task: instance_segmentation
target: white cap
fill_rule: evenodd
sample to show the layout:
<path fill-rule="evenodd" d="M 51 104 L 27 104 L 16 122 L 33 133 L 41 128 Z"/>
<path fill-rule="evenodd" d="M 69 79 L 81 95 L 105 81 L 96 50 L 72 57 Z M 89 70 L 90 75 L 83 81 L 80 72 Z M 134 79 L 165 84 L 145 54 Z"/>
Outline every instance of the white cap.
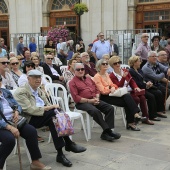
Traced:
<path fill-rule="evenodd" d="M 42 76 L 42 72 L 39 71 L 39 70 L 33 69 L 35 70 L 30 70 L 27 75 L 30 76 Z"/>

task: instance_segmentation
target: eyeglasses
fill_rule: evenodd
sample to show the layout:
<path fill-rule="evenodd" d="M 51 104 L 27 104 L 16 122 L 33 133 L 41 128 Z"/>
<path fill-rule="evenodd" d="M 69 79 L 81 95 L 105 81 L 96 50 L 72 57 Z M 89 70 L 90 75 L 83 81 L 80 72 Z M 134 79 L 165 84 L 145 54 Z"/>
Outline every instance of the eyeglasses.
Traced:
<path fill-rule="evenodd" d="M 103 66 L 108 65 L 108 63 L 102 63 Z"/>
<path fill-rule="evenodd" d="M 122 64 L 122 61 L 117 62 L 113 63 L 113 65 Z"/>
<path fill-rule="evenodd" d="M 77 68 L 76 71 L 84 71 L 86 69 L 82 68 Z"/>
<path fill-rule="evenodd" d="M 105 35 L 101 35 L 99 36 L 103 36 Z"/>
<path fill-rule="evenodd" d="M 34 68 L 34 66 L 32 65 L 27 65 L 26 67 L 30 68 L 30 67 Z"/>
<path fill-rule="evenodd" d="M 159 56 L 167 56 L 167 54 L 162 54 Z"/>
<path fill-rule="evenodd" d="M 53 60 L 53 58 L 46 58 L 49 60 Z"/>
<path fill-rule="evenodd" d="M 25 58 L 19 58 L 21 59 L 17 59 L 19 60 L 23 60 Z"/>
<path fill-rule="evenodd" d="M 16 63 L 11 63 L 11 65 L 18 65 L 20 63 L 18 62 L 14 62 Z"/>
<path fill-rule="evenodd" d="M 7 65 L 11 62 L 0 62 L 3 66 L 4 65 L 7 64 Z"/>
<path fill-rule="evenodd" d="M 154 55 L 155 56 L 149 56 L 152 57 L 158 57 Z"/>

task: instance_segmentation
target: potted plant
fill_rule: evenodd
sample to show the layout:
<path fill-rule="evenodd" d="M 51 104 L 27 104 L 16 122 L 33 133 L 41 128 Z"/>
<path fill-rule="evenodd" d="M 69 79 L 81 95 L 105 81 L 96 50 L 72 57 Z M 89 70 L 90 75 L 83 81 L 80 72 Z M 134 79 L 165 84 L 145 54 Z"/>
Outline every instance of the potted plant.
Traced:
<path fill-rule="evenodd" d="M 88 12 L 88 8 L 86 4 L 84 3 L 78 3 L 74 4 L 71 8 L 77 15 L 81 15 L 85 13 L 83 12 Z"/>
<path fill-rule="evenodd" d="M 66 41 L 70 33 L 68 29 L 63 25 L 61 26 L 55 26 L 49 29 L 47 35 L 47 37 L 54 41 L 54 44 L 55 42 L 56 44 L 61 37 L 63 41 Z"/>

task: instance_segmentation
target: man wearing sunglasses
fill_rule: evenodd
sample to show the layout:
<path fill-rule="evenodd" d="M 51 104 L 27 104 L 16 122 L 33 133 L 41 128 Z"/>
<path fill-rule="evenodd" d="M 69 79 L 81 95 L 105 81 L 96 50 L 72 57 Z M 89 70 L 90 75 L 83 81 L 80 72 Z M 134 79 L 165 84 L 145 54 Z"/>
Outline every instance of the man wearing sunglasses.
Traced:
<path fill-rule="evenodd" d="M 52 62 L 54 58 L 54 56 L 50 54 L 47 54 L 45 57 L 45 62 L 42 66 L 44 70 L 44 74 L 45 74 L 49 75 L 52 79 L 53 83 L 59 83 L 64 85 L 64 81 L 63 83 L 64 77 L 62 75 L 61 70 L 60 72 L 60 67 L 55 65 L 56 64 L 52 64 Z"/>
<path fill-rule="evenodd" d="M 9 63 L 8 59 L 6 57 L 2 57 L 1 59 L 0 57 L 0 74 L 2 77 L 2 84 L 3 88 L 10 89 L 8 90 L 16 89 L 17 87 L 17 86 L 14 80 L 9 72 L 9 71 L 8 67 Z"/>
<path fill-rule="evenodd" d="M 101 135 L 101 140 L 113 141 L 114 139 L 118 139 L 122 136 L 118 133 L 113 132 L 111 129 L 114 128 L 114 108 L 110 105 L 104 102 L 99 99 L 99 92 L 95 84 L 91 79 L 92 78 L 86 77 L 84 76 L 85 72 L 84 65 L 81 63 L 75 63 L 74 68 L 75 72 L 75 76 L 73 78 L 69 83 L 70 91 L 73 98 L 76 104 L 76 108 L 82 110 L 86 111 L 89 115 L 93 117 L 94 121 L 95 121 L 102 127 L 103 131 Z M 103 117 L 102 113 L 106 116 L 104 120 Z"/>
<path fill-rule="evenodd" d="M 148 44 L 149 35 L 147 33 L 143 33 L 141 36 L 141 42 L 138 46 L 136 50 L 135 55 L 140 56 L 142 61 L 140 68 L 141 66 L 141 68 L 146 64 L 147 60 L 148 53 L 151 49 L 149 45 Z"/>

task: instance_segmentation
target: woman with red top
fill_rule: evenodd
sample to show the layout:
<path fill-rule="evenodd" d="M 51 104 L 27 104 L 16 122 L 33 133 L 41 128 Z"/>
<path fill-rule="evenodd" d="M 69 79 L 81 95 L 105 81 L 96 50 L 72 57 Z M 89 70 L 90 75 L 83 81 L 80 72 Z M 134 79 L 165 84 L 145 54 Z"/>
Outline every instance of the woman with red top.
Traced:
<path fill-rule="evenodd" d="M 146 100 L 145 95 L 141 95 L 137 96 L 132 92 L 135 90 L 140 92 L 141 90 L 137 85 L 128 71 L 129 70 L 124 69 L 121 69 L 120 66 L 121 63 L 120 58 L 119 56 L 114 56 L 109 59 L 109 65 L 113 68 L 113 72 L 110 74 L 110 78 L 114 84 L 115 84 L 119 87 L 127 87 L 132 97 L 138 106 L 139 103 L 142 112 L 142 116 L 147 117 L 147 121 L 146 119 L 143 123 L 151 125 L 155 125 L 154 124 L 153 122 L 149 120 L 148 110 Z"/>
<path fill-rule="evenodd" d="M 96 69 L 98 72 L 94 77 L 94 79 L 93 79 L 97 87 L 100 92 L 100 99 L 112 105 L 123 107 L 125 108 L 127 123 L 127 129 L 130 129 L 136 131 L 140 131 L 140 129 L 136 127 L 135 121 L 144 120 L 146 120 L 146 118 L 140 117 L 138 113 L 140 112 L 140 111 L 130 94 L 126 94 L 121 97 L 109 96 L 110 93 L 114 93 L 114 92 L 118 87 L 117 85 L 112 82 L 107 72 L 108 67 L 108 63 L 106 60 L 102 59 L 96 63 Z"/>

